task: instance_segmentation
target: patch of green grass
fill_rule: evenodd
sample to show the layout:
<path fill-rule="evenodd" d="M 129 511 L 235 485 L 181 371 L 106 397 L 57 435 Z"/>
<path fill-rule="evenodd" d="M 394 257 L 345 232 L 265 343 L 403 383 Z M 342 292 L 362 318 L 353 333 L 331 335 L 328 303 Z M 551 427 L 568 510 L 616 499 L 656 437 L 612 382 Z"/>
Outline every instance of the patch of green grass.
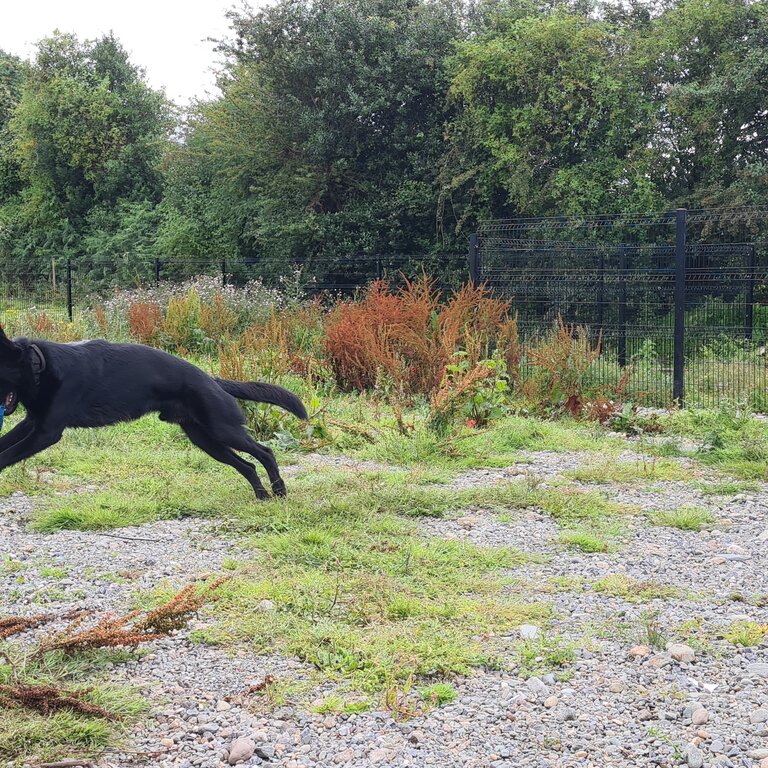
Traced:
<path fill-rule="evenodd" d="M 593 583 L 592 588 L 598 592 L 619 597 L 631 602 L 645 602 L 656 599 L 666 600 L 675 598 L 680 596 L 680 590 L 674 587 L 649 580 L 638 580 L 624 574 L 612 574 Z"/>
<path fill-rule="evenodd" d="M 516 648 L 516 653 L 520 677 L 526 678 L 555 672 L 560 679 L 567 679 L 569 675 L 566 669 L 575 659 L 575 648 L 574 643 L 558 635 L 550 636 L 543 634 L 534 639 L 521 641 Z"/>
<path fill-rule="evenodd" d="M 723 637 L 732 644 L 747 647 L 751 647 L 761 645 L 768 636 L 768 624 L 759 624 L 753 621 L 745 620 L 741 620 L 731 624 L 725 632 Z"/>
<path fill-rule="evenodd" d="M 709 410 L 688 408 L 665 418 L 666 430 L 696 440 L 700 445 L 695 457 L 703 463 L 717 468 L 726 475 L 749 481 L 768 481 L 768 433 L 763 422 L 754 418 L 745 410 L 727 404 L 718 409 Z"/>
<path fill-rule="evenodd" d="M 123 657 L 124 653 L 95 652 L 71 657 L 52 653 L 25 668 L 20 681 L 26 684 L 46 684 L 65 690 L 85 691 L 81 698 L 114 714 L 117 719 L 111 720 L 80 714 L 71 710 L 62 710 L 46 715 L 15 705 L 0 706 L 0 759 L 11 761 L 10 765 L 20 765 L 32 756 L 44 761 L 72 757 L 73 750 L 79 755 L 96 755 L 105 747 L 117 744 L 126 730 L 146 708 L 146 703 L 131 690 L 99 681 L 98 673 L 105 665 Z M 13 682 L 8 664 L 0 664 L 0 683 L 9 684 Z M 6 645 L 1 648 L 8 651 L 10 647 Z"/>
<path fill-rule="evenodd" d="M 567 530 L 560 533 L 558 541 L 565 546 L 578 549 L 583 552 L 588 553 L 596 553 L 607 552 L 609 548 L 608 542 L 601 537 L 587 530 Z"/>
<path fill-rule="evenodd" d="M 441 682 L 420 688 L 419 691 L 422 700 L 431 705 L 439 707 L 452 702 L 458 698 L 458 693 L 454 686 L 449 683 Z"/>
<path fill-rule="evenodd" d="M 692 470 L 671 459 L 662 458 L 656 459 L 639 458 L 635 461 L 615 460 L 594 462 L 578 468 L 564 472 L 565 476 L 582 483 L 613 483 L 630 485 L 639 483 L 655 481 L 676 481 L 689 479 L 695 475 Z"/>
<path fill-rule="evenodd" d="M 414 431 L 405 435 L 392 431 L 371 444 L 366 444 L 355 452 L 359 457 L 411 468 L 420 464 L 447 471 L 459 469 L 505 467 L 524 460 L 521 451 L 594 452 L 618 454 L 622 443 L 620 439 L 607 435 L 596 426 L 567 420 L 547 421 L 535 417 L 507 416 L 480 430 L 463 429 L 446 438 L 440 438 L 417 421 Z"/>
<path fill-rule="evenodd" d="M 723 482 L 703 483 L 695 483 L 694 487 L 698 488 L 704 496 L 731 496 L 745 492 L 754 492 L 758 491 L 760 487 L 758 483 L 745 481 L 741 482 L 735 481 L 721 481 Z"/>
<path fill-rule="evenodd" d="M 706 527 L 710 527 L 715 522 L 716 518 L 710 511 L 703 508 L 693 507 L 683 507 L 678 509 L 658 511 L 649 513 L 650 519 L 654 525 L 677 528 L 677 529 L 689 531 L 699 531 Z"/>
<path fill-rule="evenodd" d="M 62 579 L 68 575 L 68 571 L 66 568 L 54 566 L 41 566 L 39 573 L 42 578 Z"/>

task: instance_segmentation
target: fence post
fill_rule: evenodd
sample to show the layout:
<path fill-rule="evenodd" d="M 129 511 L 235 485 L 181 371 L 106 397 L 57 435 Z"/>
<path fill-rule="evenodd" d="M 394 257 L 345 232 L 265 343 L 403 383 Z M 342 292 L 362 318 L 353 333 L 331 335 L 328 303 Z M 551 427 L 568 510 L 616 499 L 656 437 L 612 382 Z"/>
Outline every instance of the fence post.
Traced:
<path fill-rule="evenodd" d="M 155 258 L 154 262 L 155 280 L 156 286 L 159 286 L 160 281 L 160 277 L 161 263 L 159 258 Z"/>
<path fill-rule="evenodd" d="M 72 263 L 71 258 L 67 258 L 67 303 L 68 317 L 70 322 L 73 322 L 73 305 L 72 282 Z"/>
<path fill-rule="evenodd" d="M 222 257 L 221 264 L 222 283 L 222 287 L 226 287 L 227 283 L 226 262 L 226 257 Z"/>
<path fill-rule="evenodd" d="M 604 332 L 604 306 L 605 300 L 604 289 L 605 255 L 602 247 L 599 252 L 597 268 L 599 273 L 598 278 L 598 285 L 596 301 L 597 303 L 597 321 L 601 338 Z"/>
<path fill-rule="evenodd" d="M 477 286 L 479 283 L 479 273 L 480 269 L 479 258 L 479 236 L 477 232 L 470 235 L 469 246 L 469 272 L 470 282 L 473 286 Z"/>
<path fill-rule="evenodd" d="M 684 403 L 685 333 L 686 284 L 686 251 L 687 209 L 679 208 L 676 212 L 675 274 L 674 299 L 674 333 L 673 356 L 673 399 L 681 408 Z"/>
<path fill-rule="evenodd" d="M 377 252 L 376 257 L 376 273 L 377 279 L 381 279 L 383 276 L 382 263 L 381 254 Z"/>
<path fill-rule="evenodd" d="M 625 368 L 627 361 L 627 332 L 626 317 L 627 295 L 627 247 L 624 243 L 619 246 L 619 274 L 618 297 L 618 363 L 621 368 Z"/>
<path fill-rule="evenodd" d="M 754 297 L 754 288 L 756 264 L 756 255 L 754 243 L 749 248 L 747 256 L 747 274 L 748 272 L 746 291 L 745 322 L 745 338 L 751 340 L 753 336 L 753 319 Z"/>

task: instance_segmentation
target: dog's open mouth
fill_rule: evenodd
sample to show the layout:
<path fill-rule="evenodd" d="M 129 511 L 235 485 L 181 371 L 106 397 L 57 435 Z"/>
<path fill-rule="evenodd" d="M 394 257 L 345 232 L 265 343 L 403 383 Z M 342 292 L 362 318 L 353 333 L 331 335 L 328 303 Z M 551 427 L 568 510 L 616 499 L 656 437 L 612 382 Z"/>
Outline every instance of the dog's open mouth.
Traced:
<path fill-rule="evenodd" d="M 13 391 L 6 394 L 3 400 L 4 410 L 5 415 L 9 415 L 14 412 L 18 404 L 18 400 L 17 393 Z"/>

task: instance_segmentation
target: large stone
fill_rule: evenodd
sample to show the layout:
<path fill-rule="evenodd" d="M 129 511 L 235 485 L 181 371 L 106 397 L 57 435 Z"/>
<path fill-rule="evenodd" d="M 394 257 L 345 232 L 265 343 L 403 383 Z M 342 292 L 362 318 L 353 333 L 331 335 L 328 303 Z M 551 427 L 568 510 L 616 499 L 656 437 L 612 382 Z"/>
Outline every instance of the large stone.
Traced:
<path fill-rule="evenodd" d="M 629 655 L 636 658 L 646 657 L 652 655 L 652 650 L 649 646 L 643 645 L 637 645 L 630 648 Z"/>
<path fill-rule="evenodd" d="M 249 760 L 254 754 L 256 747 L 255 743 L 251 739 L 245 738 L 237 738 L 232 744 L 229 751 L 228 761 L 231 766 Z"/>
<path fill-rule="evenodd" d="M 749 674 L 756 675 L 762 677 L 768 678 L 768 663 L 758 662 L 747 665 L 747 671 Z"/>
<path fill-rule="evenodd" d="M 540 633 L 540 628 L 534 625 L 524 624 L 520 626 L 519 631 L 521 638 L 525 640 L 533 640 L 539 637 Z"/>
<path fill-rule="evenodd" d="M 704 754 L 695 744 L 689 744 L 686 748 L 685 755 L 687 764 L 689 768 L 702 768 L 704 761 Z"/>
<path fill-rule="evenodd" d="M 750 722 L 753 724 L 765 723 L 768 722 L 768 709 L 761 708 L 754 711 L 750 714 Z M 768 753 L 765 755 L 768 756 Z"/>
<path fill-rule="evenodd" d="M 544 698 L 549 695 L 549 688 L 537 677 L 531 677 L 525 682 L 530 691 L 536 695 L 537 697 Z"/>
<path fill-rule="evenodd" d="M 678 662 L 689 663 L 695 661 L 695 651 L 690 646 L 680 643 L 672 643 L 667 646 L 667 650 L 671 657 Z"/>
<path fill-rule="evenodd" d="M 710 718 L 709 712 L 705 708 L 701 707 L 693 712 L 691 718 L 693 724 L 698 726 L 706 724 Z"/>

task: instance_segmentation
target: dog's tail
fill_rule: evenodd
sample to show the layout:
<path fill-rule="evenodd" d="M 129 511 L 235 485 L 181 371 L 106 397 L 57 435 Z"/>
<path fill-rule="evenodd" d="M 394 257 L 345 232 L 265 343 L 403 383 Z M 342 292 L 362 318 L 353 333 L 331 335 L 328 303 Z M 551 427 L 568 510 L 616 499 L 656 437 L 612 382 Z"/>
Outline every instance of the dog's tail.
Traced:
<path fill-rule="evenodd" d="M 229 394 L 239 399 L 249 400 L 276 405 L 288 411 L 299 418 L 304 420 L 308 419 L 306 408 L 298 396 L 280 386 L 258 382 L 240 382 L 215 378 L 218 385 Z"/>

